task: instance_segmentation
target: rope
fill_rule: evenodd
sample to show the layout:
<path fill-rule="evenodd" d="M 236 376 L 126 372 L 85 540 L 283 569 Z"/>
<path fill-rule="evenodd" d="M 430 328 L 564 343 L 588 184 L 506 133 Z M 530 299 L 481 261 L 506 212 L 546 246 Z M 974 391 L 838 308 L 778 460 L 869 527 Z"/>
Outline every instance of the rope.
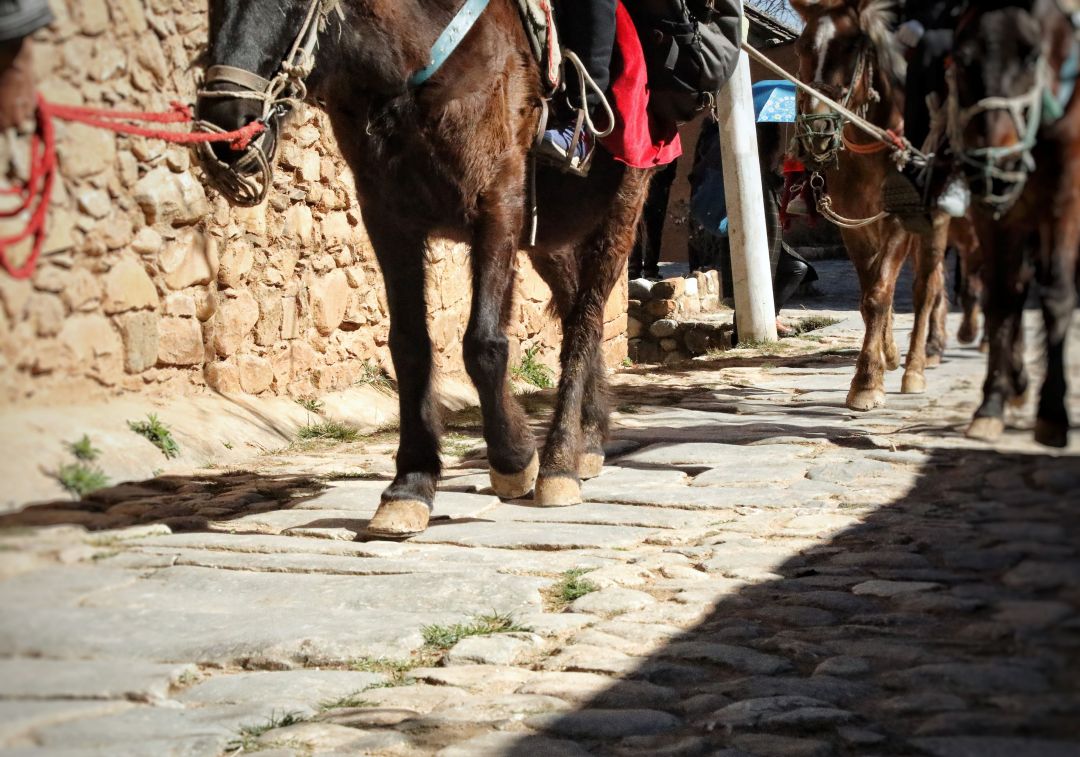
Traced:
<path fill-rule="evenodd" d="M 32 277 L 46 237 L 46 219 L 56 174 L 56 160 L 54 119 L 71 121 L 120 133 L 164 140 L 175 144 L 194 144 L 216 142 L 228 142 L 233 150 L 245 150 L 254 138 L 267 128 L 260 121 L 253 122 L 238 130 L 218 133 L 180 132 L 136 126 L 124 121 L 136 121 L 165 124 L 188 123 L 194 119 L 188 106 L 173 102 L 167 112 L 116 111 L 100 108 L 64 105 L 49 102 L 38 95 L 37 126 L 30 145 L 30 175 L 25 185 L 0 190 L 0 194 L 21 197 L 18 207 L 0 211 L 0 218 L 12 218 L 30 209 L 30 216 L 24 228 L 16 234 L 0 238 L 0 264 L 14 279 L 27 279 Z M 13 263 L 9 256 L 9 248 L 33 237 L 33 243 L 29 256 L 20 264 Z"/>
<path fill-rule="evenodd" d="M 828 220 L 839 227 L 847 229 L 859 229 L 877 222 L 887 217 L 890 214 L 884 210 L 872 217 L 861 219 L 850 219 L 840 215 L 833 210 L 831 196 L 824 194 L 818 197 L 817 208 L 819 213 Z"/>
<path fill-rule="evenodd" d="M 753 60 L 794 85 L 806 93 L 816 98 L 847 119 L 850 123 L 870 136 L 898 152 L 908 153 L 925 160 L 927 156 L 917 149 L 902 136 L 890 129 L 882 128 L 863 118 L 856 113 L 804 83 L 748 44 L 743 42 L 742 48 Z"/>

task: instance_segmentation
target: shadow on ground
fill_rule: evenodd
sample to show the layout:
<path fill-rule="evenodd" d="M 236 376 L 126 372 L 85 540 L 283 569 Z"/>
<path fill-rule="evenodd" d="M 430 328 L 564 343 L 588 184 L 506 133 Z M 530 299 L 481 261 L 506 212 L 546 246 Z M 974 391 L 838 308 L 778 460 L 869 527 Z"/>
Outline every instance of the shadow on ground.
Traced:
<path fill-rule="evenodd" d="M 911 491 L 899 501 L 885 502 L 861 524 L 774 567 L 775 578 L 748 585 L 723 597 L 696 627 L 672 637 L 659 652 L 641 660 L 619 683 L 573 711 L 526 721 L 548 735 L 519 739 L 498 753 L 510 755 L 808 755 L 939 755 L 943 757 L 1062 757 L 1080 754 L 1080 513 L 1075 495 L 1080 485 L 1080 458 L 1042 455 L 1005 455 L 969 450 L 932 451 Z M 707 545 L 674 549 L 697 562 L 724 553 L 724 535 Z"/>

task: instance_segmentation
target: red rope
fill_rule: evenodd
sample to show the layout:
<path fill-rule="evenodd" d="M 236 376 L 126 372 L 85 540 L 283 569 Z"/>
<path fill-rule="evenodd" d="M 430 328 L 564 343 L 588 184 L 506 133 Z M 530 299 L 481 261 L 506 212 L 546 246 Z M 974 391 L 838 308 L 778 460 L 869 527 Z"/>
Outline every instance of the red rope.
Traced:
<path fill-rule="evenodd" d="M 243 151 L 266 126 L 257 120 L 235 131 L 218 133 L 198 132 L 180 132 L 142 127 L 123 122 L 136 121 L 167 124 L 192 122 L 193 114 L 186 105 L 173 102 L 168 112 L 117 111 L 93 107 L 62 105 L 49 102 L 38 95 L 37 128 L 31 140 L 30 151 L 30 176 L 24 186 L 0 190 L 1 195 L 17 195 L 22 198 L 18 207 L 0 211 L 0 218 L 14 217 L 33 207 L 23 231 L 0 239 L 0 265 L 15 279 L 27 279 L 32 276 L 41 253 L 46 235 L 45 223 L 55 178 L 56 165 L 54 117 L 120 133 L 158 139 L 179 144 L 229 142 L 232 149 Z M 30 254 L 23 263 L 17 265 L 9 259 L 9 248 L 31 237 L 34 239 Z"/>

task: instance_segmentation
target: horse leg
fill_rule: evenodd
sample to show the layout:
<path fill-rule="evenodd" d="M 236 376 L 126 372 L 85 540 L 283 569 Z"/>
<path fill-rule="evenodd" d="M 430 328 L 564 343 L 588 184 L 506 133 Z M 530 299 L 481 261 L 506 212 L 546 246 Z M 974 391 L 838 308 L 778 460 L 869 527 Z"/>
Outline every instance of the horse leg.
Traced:
<path fill-rule="evenodd" d="M 986 331 L 989 341 L 989 353 L 986 378 L 983 387 L 983 400 L 966 432 L 969 438 L 992 442 L 998 440 L 1005 429 L 1004 416 L 1006 403 L 1021 396 L 1026 387 L 1026 374 L 1023 368 L 1022 312 L 1028 288 L 1021 252 L 1016 247 L 1025 243 L 1023 239 L 999 239 L 1000 231 L 994 224 L 988 224 L 988 229 L 980 232 L 980 240 L 984 247 L 985 280 L 988 291 L 985 305 Z"/>
<path fill-rule="evenodd" d="M 927 367 L 937 367 L 942 361 L 947 343 L 947 318 L 949 310 L 949 298 L 947 288 L 945 284 L 945 263 L 943 258 L 938 265 L 938 278 L 939 284 L 933 307 L 927 346 Z"/>
<path fill-rule="evenodd" d="M 398 539 L 422 533 L 427 526 L 441 469 L 439 454 L 439 414 L 432 387 L 432 348 L 426 319 L 424 254 L 426 247 L 426 233 L 405 223 L 393 222 L 380 212 L 364 213 L 364 220 L 384 279 L 390 318 L 389 345 L 396 375 L 399 394 L 400 430 L 395 479 L 383 493 L 379 507 L 367 528 L 368 534 L 376 537 Z"/>
<path fill-rule="evenodd" d="M 1034 437 L 1037 442 L 1050 447 L 1063 448 L 1068 445 L 1069 419 L 1065 401 L 1067 392 L 1066 365 L 1065 356 L 1068 330 L 1077 301 L 1075 281 L 1077 261 L 1077 244 L 1080 239 L 1080 232 L 1074 212 L 1055 222 L 1057 226 L 1053 239 L 1044 241 L 1041 271 L 1041 302 L 1046 335 L 1047 368 L 1040 394 Z"/>
<path fill-rule="evenodd" d="M 603 315 L 608 297 L 623 271 L 648 187 L 650 175 L 648 171 L 627 169 L 603 225 L 593 238 L 577 247 L 577 269 L 579 280 L 574 300 L 565 310 L 561 357 L 561 372 L 554 414 L 541 459 L 540 473 L 534 495 L 537 504 L 548 506 L 563 506 L 581 503 L 579 471 L 583 424 L 586 419 L 583 409 L 591 401 L 587 395 L 597 396 L 597 381 L 589 381 L 597 360 L 603 327 Z M 595 423 L 597 412 L 590 410 L 590 424 L 600 431 L 604 425 Z"/>
<path fill-rule="evenodd" d="M 485 440 L 487 444 L 491 484 L 497 496 L 504 499 L 520 498 L 533 489 L 539 466 L 539 460 L 525 414 L 509 390 L 507 379 L 509 351 L 506 329 L 512 311 L 515 262 L 523 215 L 523 203 L 520 197 L 506 197 L 496 192 L 496 198 L 482 197 L 472 245 L 472 301 L 470 319 L 464 336 L 463 353 L 466 370 L 479 392 Z"/>
<path fill-rule="evenodd" d="M 901 391 L 906 394 L 918 394 L 926 391 L 925 370 L 927 366 L 928 341 L 938 294 L 943 287 L 942 268 L 942 259 L 947 231 L 947 216 L 939 214 L 934 220 L 934 231 L 929 237 L 911 238 L 915 251 L 914 308 L 914 322 L 905 367 Z"/>
<path fill-rule="evenodd" d="M 860 311 L 864 320 L 865 330 L 863 346 L 856 364 L 856 370 L 846 401 L 847 407 L 864 412 L 885 405 L 884 374 L 887 344 L 891 341 L 887 328 L 891 318 L 893 297 L 896 281 L 906 250 L 905 246 L 894 241 L 887 242 L 880 255 L 875 254 L 872 240 L 863 235 L 845 235 L 845 241 L 860 281 Z"/>
<path fill-rule="evenodd" d="M 978 325 L 981 309 L 980 305 L 982 288 L 980 250 L 972 232 L 970 222 L 966 219 L 954 220 L 951 225 L 951 230 L 957 235 L 956 246 L 958 257 L 959 295 L 963 312 L 963 318 L 958 334 L 958 340 L 963 344 L 972 344 L 978 336 Z"/>
<path fill-rule="evenodd" d="M 582 450 L 578 460 L 578 474 L 580 479 L 584 480 L 597 477 L 602 472 L 605 456 L 603 445 L 608 436 L 609 426 L 609 409 L 606 371 L 601 350 L 596 349 L 587 380 L 582 402 L 581 430 L 582 434 Z"/>
<path fill-rule="evenodd" d="M 900 355 L 895 339 L 894 326 L 894 308 L 890 306 L 887 316 L 885 327 L 883 349 L 883 356 L 886 371 L 893 371 L 899 368 L 901 362 Z"/>

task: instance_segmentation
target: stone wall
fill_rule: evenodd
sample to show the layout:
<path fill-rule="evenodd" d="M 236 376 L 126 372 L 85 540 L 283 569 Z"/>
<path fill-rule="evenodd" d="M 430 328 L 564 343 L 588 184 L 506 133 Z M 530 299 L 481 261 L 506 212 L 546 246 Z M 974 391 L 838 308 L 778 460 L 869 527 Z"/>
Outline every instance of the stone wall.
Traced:
<path fill-rule="evenodd" d="M 729 349 L 731 345 L 731 311 L 721 298 L 719 273 L 715 270 L 653 282 L 642 278 L 629 282 L 628 323 L 628 356 L 635 363 L 673 365 L 712 351 Z"/>
<path fill-rule="evenodd" d="M 314 109 L 303 109 L 283 135 L 274 185 L 266 204 L 239 210 L 204 188 L 188 151 L 159 141 L 125 137 L 79 125 L 57 123 L 60 172 L 50 212 L 45 252 L 32 281 L 16 281 L 0 271 L 0 403 L 82 400 L 128 392 L 195 393 L 206 387 L 225 392 L 308 396 L 348 387 L 379 368 L 389 370 L 386 303 L 380 276 L 356 206 L 351 172 L 340 160 L 325 117 Z M 36 36 L 35 65 L 42 93 L 53 102 L 164 110 L 172 99 L 193 102 L 196 70 L 191 64 L 205 45 L 206 0 L 52 0 L 57 22 Z M 463 378 L 460 348 L 470 298 L 467 248 L 436 240 L 432 245 L 427 295 L 440 375 Z M 549 293 L 522 255 L 512 350 L 535 346 L 542 361 L 555 365 L 560 329 L 545 313 Z M 626 294 L 620 287 L 607 311 L 605 354 L 612 365 L 625 357 Z M 27 177 L 26 134 L 0 138 L 0 176 Z M 0 225 L 2 237 L 21 224 Z"/>

